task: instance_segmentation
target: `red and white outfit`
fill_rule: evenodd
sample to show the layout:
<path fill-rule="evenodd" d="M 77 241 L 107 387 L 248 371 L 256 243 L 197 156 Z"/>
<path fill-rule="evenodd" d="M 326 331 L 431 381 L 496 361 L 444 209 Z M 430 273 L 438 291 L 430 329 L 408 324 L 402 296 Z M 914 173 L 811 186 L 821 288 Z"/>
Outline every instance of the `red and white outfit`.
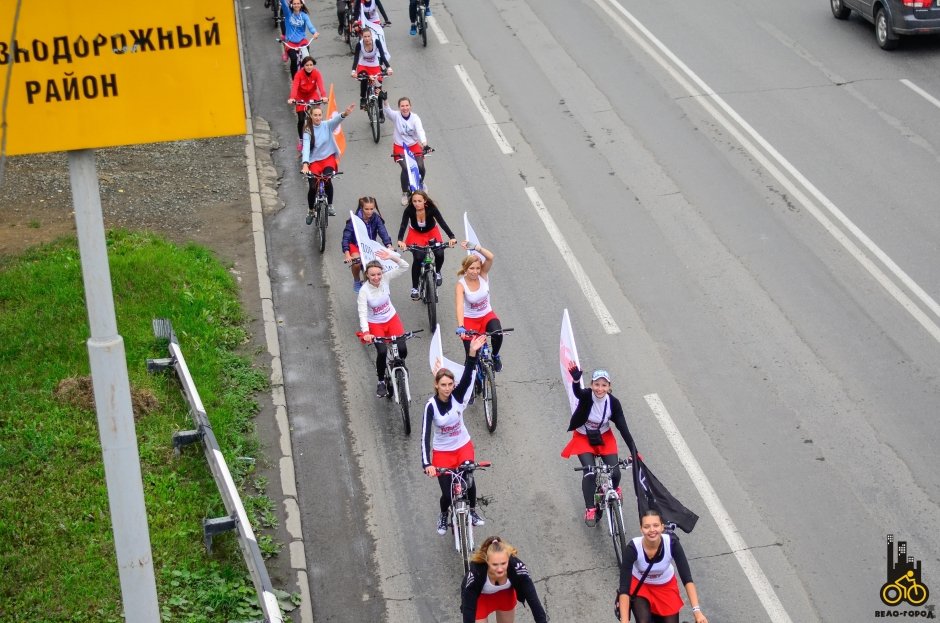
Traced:
<path fill-rule="evenodd" d="M 469 432 L 464 424 L 464 412 L 473 394 L 472 386 L 475 377 L 476 357 L 467 357 L 464 370 L 447 403 L 441 403 L 436 393 L 430 397 L 426 405 L 422 428 L 422 467 L 433 465 L 440 468 L 457 469 L 464 461 L 475 461 L 474 449 Z"/>
<path fill-rule="evenodd" d="M 673 544 L 671 535 L 662 533 L 662 557 L 654 557 L 650 570 L 635 596 L 647 599 L 650 604 L 650 610 L 654 615 L 667 616 L 680 612 L 684 604 L 679 592 L 675 571 L 671 563 L 675 560 L 684 584 L 691 582 L 691 575 L 688 569 L 688 563 L 684 553 L 676 541 L 676 556 L 673 555 Z M 631 565 L 630 592 L 631 596 L 650 563 L 643 549 L 642 536 L 632 539 L 631 545 L 635 550 L 636 556 Z M 624 587 L 624 574 L 622 570 L 621 575 L 621 591 Z M 628 558 L 633 558 L 633 552 L 627 551 Z"/>
<path fill-rule="evenodd" d="M 485 332 L 487 324 L 492 320 L 499 320 L 490 303 L 490 290 L 487 277 L 480 274 L 477 291 L 472 291 L 467 282 L 465 276 L 460 278 L 459 282 L 463 287 L 464 294 L 463 299 L 464 326 L 468 331 Z"/>
<path fill-rule="evenodd" d="M 393 122 L 393 155 L 400 156 L 404 154 L 403 145 L 416 155 L 423 155 L 423 146 L 428 141 L 421 121 L 416 113 L 410 112 L 408 117 L 404 117 L 400 111 L 391 109 L 386 102 L 383 108 L 386 118 Z"/>
<path fill-rule="evenodd" d="M 377 337 L 398 337 L 405 333 L 404 327 L 390 298 L 389 281 L 402 274 L 408 269 L 409 265 L 402 257 L 393 254 L 392 258 L 399 265 L 390 271 L 383 274 L 379 286 L 373 286 L 367 278 L 359 292 L 357 301 L 360 329 L 363 333 L 367 332 Z"/>
<path fill-rule="evenodd" d="M 485 620 L 492 613 L 496 611 L 513 611 L 518 601 L 515 591 L 509 578 L 507 577 L 505 583 L 498 585 L 494 585 L 487 575 L 479 597 L 477 601 L 475 620 Z"/>
<path fill-rule="evenodd" d="M 373 41 L 373 47 L 371 51 L 367 50 L 361 40 L 356 46 L 353 63 L 354 69 L 357 74 L 364 72 L 371 76 L 379 76 L 377 81 L 382 82 L 381 71 L 383 67 L 388 68 L 389 64 L 387 58 L 387 54 L 384 49 L 384 45 L 381 40 L 377 39 Z"/>
<path fill-rule="evenodd" d="M 574 429 L 571 439 L 562 451 L 561 456 L 566 459 L 573 455 L 588 453 L 602 456 L 611 454 L 617 455 L 618 451 L 615 437 L 611 429 L 611 398 L 609 394 L 599 399 L 591 393 L 592 404 L 586 421 L 580 426 Z M 587 429 L 599 429 L 602 435 L 603 445 L 599 446 L 593 446 L 588 442 Z"/>

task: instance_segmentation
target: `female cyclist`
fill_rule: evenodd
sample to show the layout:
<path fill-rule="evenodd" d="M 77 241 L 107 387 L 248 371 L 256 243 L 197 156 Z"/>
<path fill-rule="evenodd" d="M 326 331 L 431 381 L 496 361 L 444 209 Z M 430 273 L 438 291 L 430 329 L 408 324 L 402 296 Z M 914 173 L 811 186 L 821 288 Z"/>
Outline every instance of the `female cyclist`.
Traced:
<path fill-rule="evenodd" d="M 283 37 L 286 53 L 290 61 L 290 72 L 292 80 L 298 69 L 298 56 L 300 52 L 299 47 L 307 47 L 310 41 L 305 37 L 308 33 L 312 35 L 312 39 L 317 39 L 319 34 L 304 7 L 303 0 L 281 0 L 284 17 L 284 30 Z"/>
<path fill-rule="evenodd" d="M 579 383 L 583 372 L 578 368 L 574 366 L 568 370 L 571 375 L 574 394 L 579 400 L 570 420 L 568 431 L 573 431 L 571 439 L 562 451 L 561 456 L 566 459 L 575 454 L 583 467 L 593 467 L 595 456 L 601 456 L 605 464 L 615 467 L 612 474 L 614 486 L 620 494 L 619 484 L 621 475 L 619 468 L 617 443 L 609 424 L 614 423 L 627 445 L 631 446 L 632 440 L 620 401 L 610 393 L 611 385 L 610 373 L 603 369 L 597 369 L 592 374 L 590 388 L 582 389 Z M 592 469 L 584 472 L 582 483 L 582 492 L 585 506 L 584 520 L 587 525 L 593 526 L 596 520 L 596 511 L 593 501 L 597 478 Z"/>
<path fill-rule="evenodd" d="M 424 151 L 427 147 L 427 139 L 419 116 L 412 112 L 410 98 L 403 97 L 398 100 L 398 111 L 393 110 L 385 103 L 383 109 L 385 116 L 395 124 L 393 135 L 393 158 L 397 158 L 401 168 L 401 174 L 400 178 L 402 194 L 402 206 L 408 206 L 409 184 L 407 163 L 403 156 L 406 148 L 410 150 L 417 161 L 419 172 L 422 182 L 425 178 Z"/>
<path fill-rule="evenodd" d="M 457 323 L 457 334 L 463 338 L 467 330 L 481 333 L 501 330 L 501 324 L 490 303 L 490 293 L 488 279 L 488 273 L 492 265 L 494 257 L 493 253 L 479 245 L 472 245 L 466 240 L 461 243 L 463 249 L 479 252 L 486 259 L 483 263 L 477 255 L 469 254 L 464 258 L 458 274 L 459 279 L 455 287 L 455 307 Z M 500 351 L 503 340 L 502 335 L 493 335 L 492 341 L 494 371 L 501 372 L 502 366 Z M 467 343 L 464 339 L 464 346 L 467 347 Z"/>
<path fill-rule="evenodd" d="M 392 242 L 385 226 L 384 220 L 377 207 L 377 203 L 374 197 L 367 196 L 358 198 L 358 207 L 354 214 L 364 222 L 368 234 L 371 240 L 381 238 L 382 242 L 386 247 L 391 248 Z M 354 281 L 354 289 L 358 294 L 362 284 L 360 280 L 361 264 L 353 261 L 361 257 L 357 244 L 352 219 L 347 219 L 342 238 L 342 250 L 344 254 L 344 262 L 351 265 L 351 269 Z"/>
<path fill-rule="evenodd" d="M 631 608 L 637 623 L 679 623 L 679 613 L 684 605 L 680 595 L 674 569 L 670 563 L 674 562 L 690 601 L 695 623 L 708 623 L 700 607 L 696 588 L 693 582 L 687 558 L 678 539 L 668 534 L 663 534 L 664 526 L 661 515 L 658 510 L 648 509 L 640 518 L 641 537 L 634 538 L 628 545 L 624 553 L 624 560 L 620 570 L 620 582 L 618 590 L 617 611 L 621 623 L 629 623 Z"/>
<path fill-rule="evenodd" d="M 536 623 L 547 623 L 548 619 L 540 601 L 526 565 L 518 557 L 516 548 L 496 536 L 487 537 L 473 554 L 468 572 L 462 586 L 461 599 L 462 623 L 487 622 L 490 614 L 496 612 L 496 623 L 513 623 L 517 601 L 528 602 Z"/>
<path fill-rule="evenodd" d="M 422 429 L 422 466 L 429 477 L 437 476 L 436 467 L 456 469 L 466 461 L 474 461 L 474 447 L 464 421 L 463 414 L 472 395 L 471 389 L 476 365 L 476 355 L 485 340 L 485 336 L 478 336 L 471 341 L 460 382 L 456 384 L 453 372 L 445 368 L 438 369 L 434 382 L 435 392 L 426 404 Z M 448 513 L 451 503 L 451 477 L 445 474 L 437 477 L 441 489 L 440 512 L 437 524 L 438 535 L 446 534 Z M 466 491 L 470 506 L 469 515 L 473 526 L 483 526 L 485 521 L 476 513 L 476 483 Z"/>
<path fill-rule="evenodd" d="M 447 233 L 449 247 L 456 246 L 456 238 L 434 203 L 425 191 L 415 191 L 409 199 L 408 204 L 403 213 L 400 228 L 398 234 L 398 247 L 403 250 L 409 245 L 427 246 L 431 239 L 443 242 L 439 226 Z M 416 251 L 413 254 L 411 299 L 415 300 L 419 299 L 418 282 L 422 262 L 427 253 Z M 442 282 L 441 271 L 444 260 L 444 250 L 439 248 L 433 250 L 435 257 L 436 284 L 440 286 Z"/>
<path fill-rule="evenodd" d="M 292 83 L 288 104 L 294 104 L 298 101 L 305 101 L 326 100 L 327 96 L 322 75 L 316 67 L 316 61 L 312 56 L 308 56 L 302 60 L 301 70 L 295 74 Z M 306 104 L 296 104 L 297 127 L 298 135 L 297 151 L 301 151 L 303 143 L 303 130 L 306 119 L 305 112 Z"/>
<path fill-rule="evenodd" d="M 354 109 L 354 105 L 350 104 L 342 113 L 334 113 L 330 119 L 324 122 L 322 108 L 316 105 L 308 110 L 303 132 L 302 164 L 301 173 L 330 174 L 338 170 L 339 149 L 334 137 L 334 131 L 340 124 Z M 313 222 L 317 188 L 317 180 L 312 177 L 309 179 L 307 225 Z M 335 215 L 333 204 L 333 186 L 331 180 L 326 180 L 325 185 L 329 215 Z"/>
<path fill-rule="evenodd" d="M 391 23 L 383 6 L 381 0 L 356 0 L 353 9 L 354 15 L 359 16 L 364 15 L 367 20 L 376 24 L 389 26 Z M 363 33 L 367 30 L 369 30 L 367 26 L 363 24 Z"/>
<path fill-rule="evenodd" d="M 381 72 L 384 67 L 388 75 L 392 75 L 393 71 L 387 59 L 382 42 L 378 40 L 374 41 L 372 31 L 367 28 L 363 31 L 360 41 L 356 45 L 352 66 L 351 76 L 355 78 L 361 71 L 375 78 L 381 83 L 382 79 Z M 369 85 L 369 81 L 363 80 L 360 84 L 360 110 L 365 108 L 367 89 Z M 387 97 L 387 93 L 382 92 L 383 102 Z"/>
<path fill-rule="evenodd" d="M 375 255 L 383 260 L 392 258 L 399 266 L 385 274 L 381 262 L 373 260 L 366 265 L 366 281 L 362 286 L 358 294 L 358 313 L 361 332 L 360 337 L 364 343 L 373 343 L 373 337 L 400 337 L 406 332 L 390 298 L 389 281 L 403 273 L 408 267 L 408 263 L 397 254 L 386 250 L 379 250 Z M 378 380 L 376 395 L 381 398 L 388 395 L 385 380 L 387 344 L 375 344 L 377 352 L 376 369 Z M 407 355 L 406 341 L 402 338 L 396 341 L 401 358 L 405 359 Z"/>

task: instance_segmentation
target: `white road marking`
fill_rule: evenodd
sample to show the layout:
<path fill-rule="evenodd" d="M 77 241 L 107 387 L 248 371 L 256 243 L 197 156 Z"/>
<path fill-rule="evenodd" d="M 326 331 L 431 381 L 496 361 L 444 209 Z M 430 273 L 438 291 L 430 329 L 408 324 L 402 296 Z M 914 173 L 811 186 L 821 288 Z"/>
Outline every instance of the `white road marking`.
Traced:
<path fill-rule="evenodd" d="M 526 187 L 525 191 L 537 213 L 580 287 L 607 334 L 617 334 L 621 332 L 604 303 L 553 219 L 541 199 L 535 187 Z"/>
<path fill-rule="evenodd" d="M 901 79 L 900 82 L 924 98 L 929 102 L 938 108 L 940 108 L 940 99 L 938 99 L 908 79 Z"/>
<path fill-rule="evenodd" d="M 440 44 L 443 45 L 447 44 L 449 41 L 444 33 L 442 28 L 438 24 L 436 19 L 432 16 L 428 16 L 426 19 L 427 24 L 429 25 L 437 38 Z"/>
<path fill-rule="evenodd" d="M 708 479 L 667 411 L 658 394 L 649 394 L 644 397 L 701 496 L 712 517 L 756 593 L 772 623 L 793 623 L 776 594 L 769 580 L 754 557 Z"/>
<path fill-rule="evenodd" d="M 842 225 L 936 316 L 940 319 L 940 305 L 929 295 L 835 205 L 682 61 L 616 0 L 593 0 L 617 24 L 718 122 L 739 142 L 744 149 L 768 171 L 870 274 L 936 341 L 940 342 L 940 327 L 847 236 L 839 229 L 807 195 L 812 195 L 821 206 Z M 784 170 L 798 183 L 800 188 L 785 175 Z"/>
<path fill-rule="evenodd" d="M 501 131 L 495 119 L 489 110 L 467 72 L 460 64 L 454 66 L 461 81 L 464 85 L 478 109 L 503 154 L 507 155 L 513 153 L 513 149 Z"/>

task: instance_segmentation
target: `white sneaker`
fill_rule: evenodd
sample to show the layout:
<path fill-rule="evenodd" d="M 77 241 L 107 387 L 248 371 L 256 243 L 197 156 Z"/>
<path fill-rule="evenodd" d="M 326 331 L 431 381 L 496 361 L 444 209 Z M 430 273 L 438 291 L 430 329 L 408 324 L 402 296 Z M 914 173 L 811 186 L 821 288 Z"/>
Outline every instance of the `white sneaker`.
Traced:
<path fill-rule="evenodd" d="M 407 206 L 409 202 L 409 193 L 405 192 L 402 193 L 401 204 L 403 206 Z"/>
<path fill-rule="evenodd" d="M 438 520 L 437 525 L 437 531 L 439 535 L 445 535 L 447 531 L 447 520 L 448 518 L 447 513 L 441 513 Z"/>
<path fill-rule="evenodd" d="M 471 523 L 474 527 L 481 526 L 485 525 L 485 521 L 479 516 L 474 508 L 469 509 L 469 515 Z"/>

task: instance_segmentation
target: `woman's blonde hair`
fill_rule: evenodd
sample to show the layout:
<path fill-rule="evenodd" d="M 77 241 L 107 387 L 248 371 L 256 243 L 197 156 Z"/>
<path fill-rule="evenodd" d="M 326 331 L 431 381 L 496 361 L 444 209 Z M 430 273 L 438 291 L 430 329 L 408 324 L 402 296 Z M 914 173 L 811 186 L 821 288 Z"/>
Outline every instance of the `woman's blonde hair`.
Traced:
<path fill-rule="evenodd" d="M 516 548 L 503 540 L 498 536 L 491 536 L 484 540 L 478 549 L 475 550 L 471 558 L 471 562 L 480 563 L 486 563 L 489 553 L 496 553 L 505 552 L 508 557 L 513 557 L 518 553 Z"/>
<path fill-rule="evenodd" d="M 457 273 L 457 277 L 463 276 L 470 267 L 476 262 L 480 262 L 482 267 L 482 262 L 478 256 L 474 254 L 469 254 L 462 259 L 461 267 Z"/>

